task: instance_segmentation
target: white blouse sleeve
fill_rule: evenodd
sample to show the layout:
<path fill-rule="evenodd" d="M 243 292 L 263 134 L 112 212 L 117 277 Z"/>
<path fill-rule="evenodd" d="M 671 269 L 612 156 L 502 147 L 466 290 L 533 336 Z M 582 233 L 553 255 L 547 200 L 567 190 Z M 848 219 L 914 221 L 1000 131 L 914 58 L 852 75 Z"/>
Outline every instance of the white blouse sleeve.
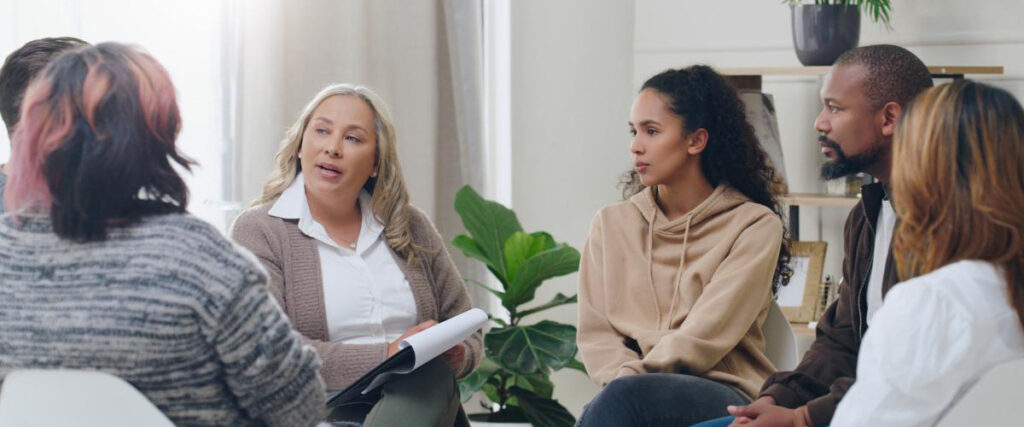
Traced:
<path fill-rule="evenodd" d="M 897 286 L 888 294 L 882 307 L 876 314 L 860 348 L 856 381 L 839 405 L 831 423 L 833 427 L 878 425 L 899 426 L 930 426 L 935 424 L 976 370 L 976 352 L 981 351 L 975 344 L 984 341 L 977 331 L 972 330 L 972 323 L 952 299 L 951 295 L 924 282 L 908 282 Z"/>

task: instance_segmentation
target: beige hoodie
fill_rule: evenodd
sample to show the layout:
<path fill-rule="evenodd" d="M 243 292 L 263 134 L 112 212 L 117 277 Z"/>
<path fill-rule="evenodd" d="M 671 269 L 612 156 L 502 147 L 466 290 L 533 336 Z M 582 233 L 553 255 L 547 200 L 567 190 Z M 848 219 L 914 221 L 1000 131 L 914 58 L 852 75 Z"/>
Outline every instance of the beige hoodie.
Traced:
<path fill-rule="evenodd" d="M 596 214 L 582 256 L 579 279 L 579 320 L 578 343 L 583 361 L 592 379 L 602 387 L 619 376 L 642 373 L 681 373 L 699 376 L 729 385 L 749 398 L 756 397 L 764 380 L 776 370 L 764 354 L 765 344 L 761 328 L 770 305 L 772 281 L 782 237 L 782 221 L 769 209 L 756 203 L 723 183 L 702 203 L 683 216 L 669 222 L 657 206 L 650 187 L 626 201 L 607 206 Z M 640 355 L 626 345 L 634 340 Z"/>

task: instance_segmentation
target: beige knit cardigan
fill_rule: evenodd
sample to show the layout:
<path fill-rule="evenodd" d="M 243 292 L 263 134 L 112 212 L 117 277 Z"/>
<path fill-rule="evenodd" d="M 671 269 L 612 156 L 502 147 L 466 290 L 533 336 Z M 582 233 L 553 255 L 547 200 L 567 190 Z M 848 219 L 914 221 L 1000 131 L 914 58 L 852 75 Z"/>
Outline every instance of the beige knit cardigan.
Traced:
<path fill-rule="evenodd" d="M 316 349 L 322 360 L 321 374 L 328 389 L 341 389 L 352 383 L 386 358 L 387 344 L 343 344 L 330 341 L 327 326 L 321 268 L 316 241 L 299 230 L 297 222 L 268 215 L 274 201 L 245 210 L 236 220 L 231 231 L 232 239 L 253 252 L 268 271 L 270 292 L 283 308 L 294 328 L 301 333 L 305 341 Z M 423 249 L 417 252 L 413 264 L 395 254 L 397 264 L 407 277 L 413 292 L 419 323 L 428 320 L 443 321 L 470 309 L 472 304 L 464 283 L 449 255 L 443 240 L 425 213 L 413 207 L 408 208 L 413 212 L 410 226 L 413 243 Z M 464 341 L 466 349 L 466 362 L 456 375 L 459 379 L 472 372 L 480 362 L 482 355 L 482 333 L 478 331 Z"/>

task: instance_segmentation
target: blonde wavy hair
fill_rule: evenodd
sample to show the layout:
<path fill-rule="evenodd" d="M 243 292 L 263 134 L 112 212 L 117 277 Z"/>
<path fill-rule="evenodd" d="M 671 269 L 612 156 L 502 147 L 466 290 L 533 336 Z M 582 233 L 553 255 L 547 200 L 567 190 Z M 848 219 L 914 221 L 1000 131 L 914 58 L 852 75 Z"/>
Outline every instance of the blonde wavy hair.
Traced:
<path fill-rule="evenodd" d="M 378 95 L 366 87 L 343 83 L 329 85 L 320 91 L 305 107 L 296 121 L 288 130 L 275 157 L 275 168 L 263 188 L 262 194 L 252 205 L 260 205 L 273 202 L 290 186 L 301 171 L 298 155 L 304 133 L 314 111 L 326 99 L 335 96 L 355 96 L 367 103 L 373 112 L 376 143 L 377 177 L 369 179 L 364 187 L 372 196 L 372 212 L 384 224 L 384 237 L 389 247 L 410 263 L 414 260 L 413 251 L 419 249 L 412 241 L 410 226 L 412 214 L 408 193 L 401 170 L 397 153 L 397 138 L 390 113 L 386 105 Z"/>
<path fill-rule="evenodd" d="M 893 205 L 900 219 L 893 241 L 893 251 L 901 280 L 928 273 L 953 262 L 974 259 L 987 261 L 1002 267 L 1007 283 L 1008 298 L 1024 326 L 1024 111 L 1016 99 L 1005 90 L 966 80 L 928 89 L 909 106 L 895 135 L 892 181 Z"/>

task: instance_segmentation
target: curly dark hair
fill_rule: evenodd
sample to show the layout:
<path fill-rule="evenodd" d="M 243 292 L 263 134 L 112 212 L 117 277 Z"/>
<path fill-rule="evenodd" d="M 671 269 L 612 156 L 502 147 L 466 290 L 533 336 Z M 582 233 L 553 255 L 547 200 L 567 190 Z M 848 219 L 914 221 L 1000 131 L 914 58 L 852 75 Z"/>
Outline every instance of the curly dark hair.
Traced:
<path fill-rule="evenodd" d="M 712 186 L 727 183 L 756 203 L 769 208 L 781 218 L 781 210 L 778 200 L 784 189 L 781 179 L 763 150 L 751 124 L 747 120 L 744 106 L 735 89 L 728 81 L 707 65 L 694 65 L 687 68 L 667 70 L 648 79 L 640 90 L 651 89 L 669 98 L 671 112 L 682 118 L 686 133 L 702 128 L 709 134 L 707 146 L 700 156 L 700 162 L 703 173 Z M 788 283 L 793 271 L 789 266 L 790 255 L 788 232 L 783 221 L 783 238 L 773 280 L 773 294 Z M 643 190 L 639 175 L 634 169 L 624 175 L 622 179 L 623 197 L 627 198 Z"/>

